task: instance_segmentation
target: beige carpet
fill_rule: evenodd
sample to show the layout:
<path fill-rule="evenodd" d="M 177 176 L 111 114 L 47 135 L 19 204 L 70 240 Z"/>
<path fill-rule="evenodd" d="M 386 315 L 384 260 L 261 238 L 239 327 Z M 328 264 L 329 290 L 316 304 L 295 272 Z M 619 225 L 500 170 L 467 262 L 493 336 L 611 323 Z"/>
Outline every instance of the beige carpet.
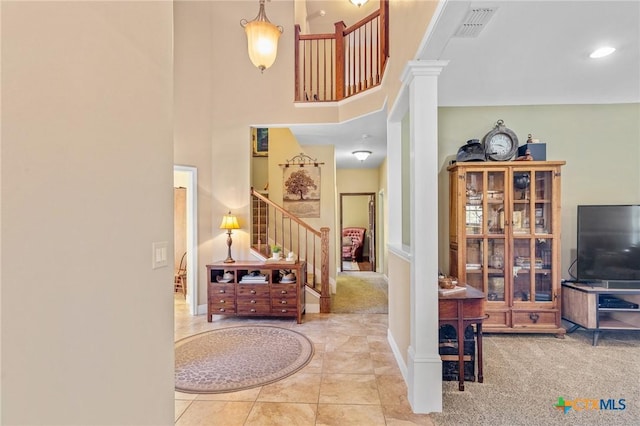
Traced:
<path fill-rule="evenodd" d="M 336 277 L 336 294 L 332 295 L 331 304 L 331 313 L 388 313 L 388 286 L 386 280 L 381 274 L 369 272 L 343 272 Z"/>
<path fill-rule="evenodd" d="M 175 389 L 180 392 L 195 393 L 218 393 L 231 392 L 265 385 L 282 379 L 301 369 L 311 360 L 314 351 L 312 342 L 305 336 L 292 330 L 271 326 L 240 326 L 214 330 L 194 335 L 177 341 L 175 345 Z"/>
<path fill-rule="evenodd" d="M 597 347 L 591 345 L 592 333 L 580 329 L 560 340 L 552 335 L 523 334 L 519 335 L 484 334 L 484 383 L 465 382 L 465 392 L 458 391 L 457 382 L 449 381 L 443 383 L 443 413 L 432 414 L 431 418 L 436 426 L 472 425 L 510 426 L 551 425 L 640 425 L 640 332 L 603 332 Z M 578 399 L 615 400 L 617 409 L 622 406 L 617 402 L 622 398 L 626 401 L 624 410 L 570 410 L 566 413 L 554 407 L 560 397 L 571 402 Z"/>

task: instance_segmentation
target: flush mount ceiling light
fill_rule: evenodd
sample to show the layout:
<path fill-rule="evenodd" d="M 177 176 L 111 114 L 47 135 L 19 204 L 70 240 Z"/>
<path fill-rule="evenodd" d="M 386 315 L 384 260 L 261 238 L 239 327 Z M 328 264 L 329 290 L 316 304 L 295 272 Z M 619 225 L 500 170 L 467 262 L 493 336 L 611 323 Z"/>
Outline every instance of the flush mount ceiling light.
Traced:
<path fill-rule="evenodd" d="M 359 7 L 363 5 L 369 1 L 367 0 L 349 0 L 351 3 Z"/>
<path fill-rule="evenodd" d="M 613 53 L 616 49 L 612 47 L 606 46 L 597 49 L 590 54 L 590 58 L 595 59 L 601 58 L 609 55 Z"/>
<path fill-rule="evenodd" d="M 353 151 L 352 154 L 361 162 L 365 160 L 370 156 L 372 152 L 367 150 L 356 150 L 358 151 Z"/>
<path fill-rule="evenodd" d="M 259 12 L 255 19 L 249 22 L 245 18 L 240 21 L 241 26 L 245 29 L 248 45 L 248 51 L 251 62 L 262 72 L 274 64 L 277 54 L 278 40 L 283 31 L 283 27 L 272 24 L 268 19 L 265 12 L 265 0 L 260 0 L 260 5 Z"/>

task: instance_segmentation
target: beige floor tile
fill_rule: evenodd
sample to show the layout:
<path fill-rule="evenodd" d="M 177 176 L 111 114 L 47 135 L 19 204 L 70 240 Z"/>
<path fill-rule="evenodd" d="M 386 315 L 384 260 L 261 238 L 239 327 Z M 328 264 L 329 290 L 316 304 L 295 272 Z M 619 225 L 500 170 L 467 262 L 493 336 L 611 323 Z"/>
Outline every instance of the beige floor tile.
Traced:
<path fill-rule="evenodd" d="M 248 416 L 253 405 L 253 402 L 204 401 L 193 401 L 180 417 L 176 423 L 177 426 L 193 426 L 197 425 L 218 426 L 240 426 L 244 424 Z"/>
<path fill-rule="evenodd" d="M 319 403 L 330 404 L 381 404 L 376 381 L 375 375 L 360 374 L 324 374 L 322 378 L 320 389 Z"/>
<path fill-rule="evenodd" d="M 300 371 L 300 373 L 315 374 L 321 374 L 323 369 L 324 352 L 320 352 L 316 351 L 313 356 L 310 362 L 304 367 Z"/>
<path fill-rule="evenodd" d="M 367 336 L 368 345 L 371 352 L 391 352 L 391 348 L 389 344 L 386 336 L 377 336 Z"/>
<path fill-rule="evenodd" d="M 366 336 L 351 336 L 343 334 L 337 334 L 327 337 L 325 348 L 325 352 L 334 352 L 338 351 L 343 352 L 369 352 L 369 344 Z"/>
<path fill-rule="evenodd" d="M 248 389 L 240 391 L 232 392 L 221 393 L 211 394 L 198 394 L 195 400 L 202 401 L 210 400 L 225 401 L 242 401 L 255 402 L 262 388 L 257 386 L 256 388 Z"/>
<path fill-rule="evenodd" d="M 383 410 L 387 426 L 407 426 L 411 425 L 430 426 L 434 426 L 435 424 L 429 415 L 425 414 L 414 414 L 411 409 L 408 403 L 407 404 L 397 405 L 383 405 Z"/>
<path fill-rule="evenodd" d="M 382 375 L 376 376 L 377 386 L 382 404 L 387 405 L 403 405 L 408 406 L 407 393 L 407 388 L 403 378 L 401 375 Z"/>
<path fill-rule="evenodd" d="M 175 416 L 174 421 L 177 421 L 178 419 L 184 412 L 192 402 L 191 400 L 177 400 L 176 398 L 174 406 L 174 410 Z"/>
<path fill-rule="evenodd" d="M 198 394 L 194 394 L 181 392 L 175 391 L 174 393 L 176 401 L 177 400 L 190 400 L 188 401 L 194 400 L 197 398 Z"/>
<path fill-rule="evenodd" d="M 373 363 L 369 353 L 360 353 L 356 352 L 352 353 L 344 352 L 325 352 L 323 364 L 323 373 L 340 373 L 363 374 L 371 374 L 374 372 L 373 367 Z"/>
<path fill-rule="evenodd" d="M 269 425 L 296 426 L 311 426 L 315 425 L 316 411 L 316 404 L 285 403 L 257 402 L 252 409 L 245 426 L 265 426 Z"/>
<path fill-rule="evenodd" d="M 321 374 L 316 374 L 298 373 L 270 385 L 263 386 L 257 400 L 261 402 L 283 402 L 312 403 L 317 404 L 319 395 L 321 379 Z"/>
<path fill-rule="evenodd" d="M 349 425 L 358 426 L 385 426 L 385 420 L 381 406 L 355 405 L 319 404 L 316 423 L 316 426 L 345 426 Z"/>
<path fill-rule="evenodd" d="M 398 375 L 402 373 L 398 365 L 392 352 L 371 352 L 370 354 L 373 365 L 375 375 Z"/>

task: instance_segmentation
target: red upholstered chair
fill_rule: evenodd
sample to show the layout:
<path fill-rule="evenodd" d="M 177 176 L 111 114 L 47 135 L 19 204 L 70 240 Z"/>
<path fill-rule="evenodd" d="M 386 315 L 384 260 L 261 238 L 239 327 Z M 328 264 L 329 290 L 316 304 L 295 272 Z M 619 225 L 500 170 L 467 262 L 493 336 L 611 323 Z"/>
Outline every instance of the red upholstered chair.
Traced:
<path fill-rule="evenodd" d="M 347 227 L 342 230 L 342 260 L 362 261 L 363 248 L 366 228 L 358 227 Z"/>

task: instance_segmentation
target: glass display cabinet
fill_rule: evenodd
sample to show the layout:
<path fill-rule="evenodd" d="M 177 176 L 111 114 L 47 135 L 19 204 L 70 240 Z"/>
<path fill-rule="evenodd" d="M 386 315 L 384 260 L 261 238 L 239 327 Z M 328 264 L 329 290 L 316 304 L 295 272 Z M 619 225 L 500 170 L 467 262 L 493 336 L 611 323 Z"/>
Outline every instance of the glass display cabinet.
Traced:
<path fill-rule="evenodd" d="M 566 332 L 561 326 L 560 299 L 560 180 L 563 161 L 511 161 L 507 162 L 468 162 L 451 165 L 448 169 L 450 176 L 450 212 L 449 216 L 450 254 L 450 274 L 461 282 L 485 292 L 487 318 L 484 323 L 485 332 L 554 333 L 560 336 Z"/>

